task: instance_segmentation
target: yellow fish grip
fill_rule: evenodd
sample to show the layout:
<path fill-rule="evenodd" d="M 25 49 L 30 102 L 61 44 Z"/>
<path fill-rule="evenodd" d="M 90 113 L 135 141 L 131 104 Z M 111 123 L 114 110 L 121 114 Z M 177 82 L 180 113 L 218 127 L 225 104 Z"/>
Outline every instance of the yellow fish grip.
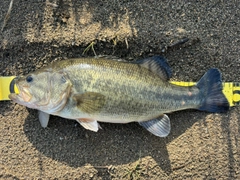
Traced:
<path fill-rule="evenodd" d="M 225 95 L 230 105 L 231 106 L 235 106 L 240 105 L 240 83 L 236 82 L 227 82 L 223 83 L 223 92 Z M 13 90 L 15 93 L 19 93 L 19 92 L 16 86 L 13 82 L 13 78 L 14 80 L 15 76 L 9 76 L 3 77 L 5 76 L 0 76 L 0 101 L 7 100 L 9 100 L 8 96 Z M 175 81 L 171 81 L 171 83 L 180 86 L 192 86 L 196 84 L 196 82 L 191 82 Z"/>

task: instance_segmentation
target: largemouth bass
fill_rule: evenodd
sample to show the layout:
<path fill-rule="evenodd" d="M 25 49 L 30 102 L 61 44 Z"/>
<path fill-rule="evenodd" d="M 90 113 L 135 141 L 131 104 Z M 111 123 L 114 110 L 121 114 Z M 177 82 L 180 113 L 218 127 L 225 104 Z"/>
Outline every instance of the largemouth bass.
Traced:
<path fill-rule="evenodd" d="M 10 99 L 22 105 L 39 110 L 39 118 L 42 126 L 46 127 L 48 123 L 50 114 L 78 121 L 84 128 L 97 132 L 100 127 L 97 121 L 101 122 L 118 123 L 122 123 L 137 122 L 144 127 L 150 132 L 159 137 L 164 137 L 168 135 L 171 129 L 169 117 L 165 113 L 188 109 L 197 109 L 202 111 L 215 112 L 226 112 L 229 108 L 229 104 L 222 91 L 221 75 L 218 69 L 211 69 L 205 73 L 196 86 L 186 87 L 177 86 L 168 82 L 171 76 L 171 70 L 166 60 L 160 56 L 155 56 L 134 62 L 128 62 L 112 60 L 107 58 L 84 58 L 72 59 L 56 62 L 42 69 L 24 76 L 16 78 L 15 82 L 19 90 L 20 94 L 12 93 L 9 96 Z"/>

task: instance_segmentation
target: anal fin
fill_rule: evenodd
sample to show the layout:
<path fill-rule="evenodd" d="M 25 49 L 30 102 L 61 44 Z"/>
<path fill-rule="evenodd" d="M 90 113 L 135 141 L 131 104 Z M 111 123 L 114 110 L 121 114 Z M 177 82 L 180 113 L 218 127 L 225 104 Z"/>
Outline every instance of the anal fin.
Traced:
<path fill-rule="evenodd" d="M 169 134 L 171 129 L 170 120 L 168 116 L 164 114 L 165 115 L 163 115 L 158 118 L 152 120 L 140 122 L 138 123 L 150 132 L 156 136 L 161 137 L 165 137 Z"/>

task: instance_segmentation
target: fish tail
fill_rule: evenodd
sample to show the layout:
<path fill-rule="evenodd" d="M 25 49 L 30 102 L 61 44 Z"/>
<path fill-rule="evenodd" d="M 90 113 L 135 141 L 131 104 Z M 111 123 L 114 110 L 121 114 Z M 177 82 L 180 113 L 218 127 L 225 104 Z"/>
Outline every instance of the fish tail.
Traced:
<path fill-rule="evenodd" d="M 197 86 L 200 90 L 200 92 L 201 96 L 205 97 L 202 102 L 200 108 L 199 106 L 199 110 L 211 112 L 225 112 L 229 110 L 229 103 L 222 91 L 223 88 L 222 85 L 221 75 L 219 70 L 214 68 L 209 70 L 204 74 L 204 75 L 199 81 L 197 84 Z"/>

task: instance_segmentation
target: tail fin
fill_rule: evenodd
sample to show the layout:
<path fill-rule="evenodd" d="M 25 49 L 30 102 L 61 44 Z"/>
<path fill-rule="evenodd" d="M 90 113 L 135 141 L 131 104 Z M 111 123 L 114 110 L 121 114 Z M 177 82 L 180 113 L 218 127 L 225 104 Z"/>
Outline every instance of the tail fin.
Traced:
<path fill-rule="evenodd" d="M 211 112 L 225 112 L 229 110 L 229 103 L 222 91 L 223 87 L 222 88 L 222 83 L 220 71 L 217 69 L 210 69 L 210 70 L 206 72 L 202 78 L 201 78 L 197 84 L 197 86 L 200 90 L 202 98 L 204 98 L 204 99 L 200 107 L 199 106 L 199 110 Z"/>

